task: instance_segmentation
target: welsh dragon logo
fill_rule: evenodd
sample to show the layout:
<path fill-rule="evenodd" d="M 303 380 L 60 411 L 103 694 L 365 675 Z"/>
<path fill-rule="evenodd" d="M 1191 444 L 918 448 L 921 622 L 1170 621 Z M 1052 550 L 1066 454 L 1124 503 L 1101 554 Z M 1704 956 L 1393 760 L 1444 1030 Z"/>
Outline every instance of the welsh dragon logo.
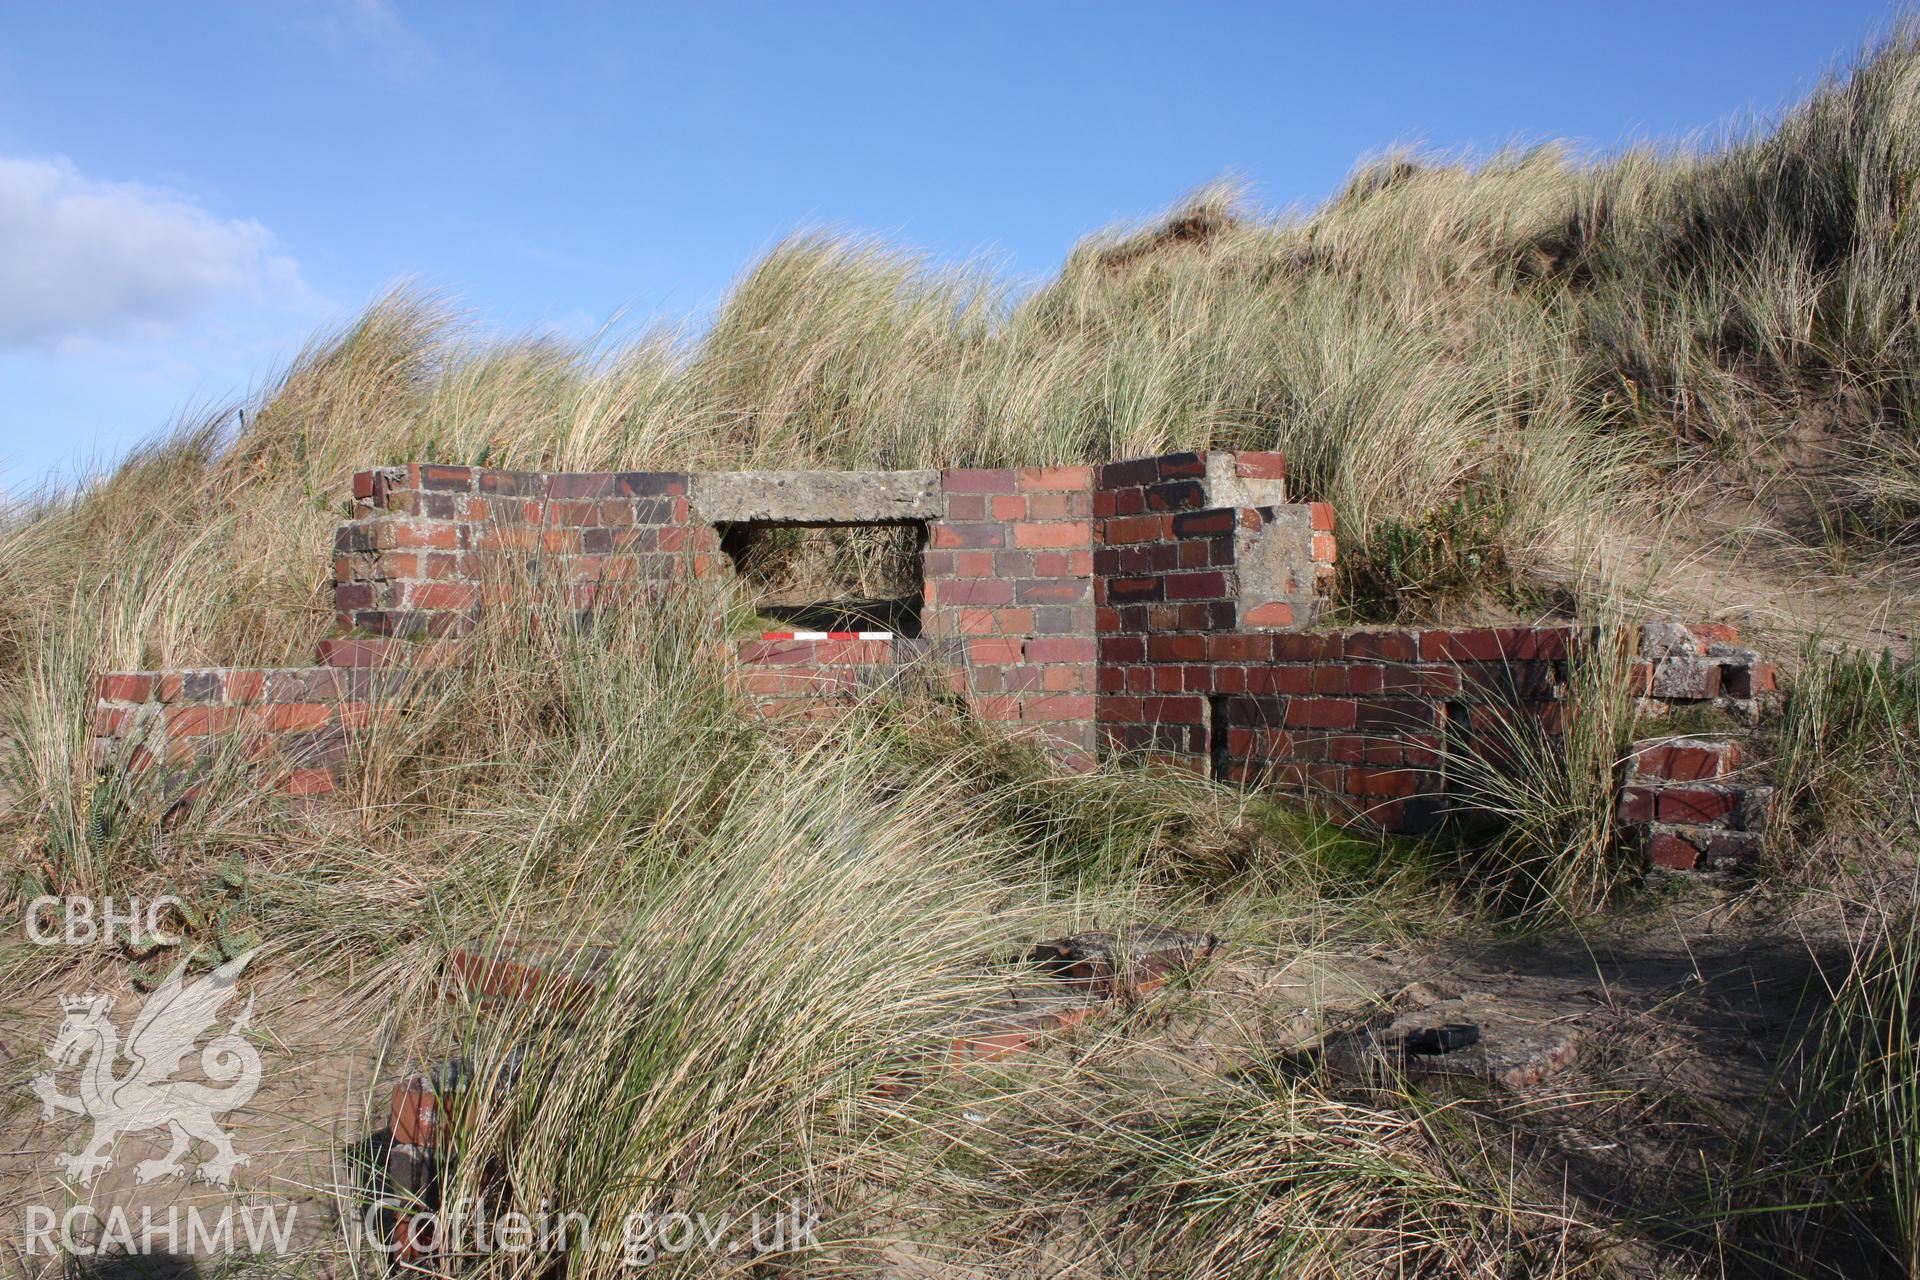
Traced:
<path fill-rule="evenodd" d="M 260 1086 L 261 1062 L 256 1050 L 242 1037 L 252 1011 L 252 999 L 225 1030 L 208 1041 L 200 1054 L 201 1067 L 210 1080 L 229 1083 L 224 1088 L 172 1079 L 185 1055 L 217 1020 L 220 1008 L 234 995 L 237 978 L 254 953 L 250 950 L 189 985 L 183 983 L 184 962 L 150 995 L 132 1021 L 124 1048 L 110 1014 L 114 997 L 94 994 L 60 998 L 66 1015 L 47 1053 L 57 1068 L 34 1079 L 30 1088 L 42 1101 L 43 1118 L 51 1119 L 56 1110 L 89 1116 L 94 1122 L 92 1137 L 81 1152 L 58 1157 L 68 1172 L 85 1186 L 114 1161 L 113 1147 L 121 1134 L 163 1127 L 171 1132 L 171 1147 L 164 1157 L 141 1161 L 134 1167 L 138 1184 L 183 1172 L 182 1159 L 196 1140 L 208 1144 L 215 1154 L 198 1165 L 198 1176 L 216 1185 L 229 1186 L 234 1168 L 250 1159 L 234 1152 L 230 1137 L 214 1118 L 246 1103 Z M 78 1068 L 77 1095 L 59 1093 L 55 1073 Z"/>

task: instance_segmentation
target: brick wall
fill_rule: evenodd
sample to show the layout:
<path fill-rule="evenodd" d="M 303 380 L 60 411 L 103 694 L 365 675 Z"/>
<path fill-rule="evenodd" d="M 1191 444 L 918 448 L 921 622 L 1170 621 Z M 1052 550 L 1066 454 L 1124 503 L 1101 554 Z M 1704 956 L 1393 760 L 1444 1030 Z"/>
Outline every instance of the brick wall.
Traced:
<path fill-rule="evenodd" d="M 734 683 L 762 716 L 793 716 L 824 719 L 840 713 L 843 705 L 899 677 L 896 649 L 907 659 L 916 647 L 911 641 L 885 640 L 795 639 L 791 640 L 747 640 L 734 642 L 734 654 L 738 667 Z"/>
<path fill-rule="evenodd" d="M 1473 751 L 1491 721 L 1519 712 L 1557 729 L 1570 652 L 1592 633 L 1566 627 L 1316 630 L 1336 558 L 1331 507 L 1286 502 L 1284 458 L 1272 453 L 1184 453 L 1102 465 L 875 474 L 809 487 L 787 472 L 712 477 L 710 517 L 780 523 L 921 523 L 926 531 L 921 639 L 752 641 L 734 645 L 742 689 L 763 714 L 813 713 L 914 669 L 963 699 L 975 715 L 1036 737 L 1070 767 L 1089 767 L 1100 753 L 1134 753 L 1242 783 L 1326 799 L 1389 830 L 1426 830 L 1446 806 L 1445 752 Z M 343 636 L 322 643 L 318 669 L 117 674 L 102 679 L 94 751 L 138 769 L 196 763 L 224 737 L 316 790 L 392 673 L 459 660 L 459 639 L 488 607 L 592 609 L 642 603 L 671 581 L 730 574 L 716 525 L 702 521 L 701 476 L 675 472 L 531 473 L 418 463 L 360 473 L 354 480 L 355 517 L 338 532 L 334 598 Z M 1645 626 L 1631 680 L 1649 708 L 1712 701 L 1748 706 L 1772 688 L 1772 670 L 1727 627 Z M 1744 797 L 1708 816 L 1731 781 L 1659 775 L 1651 762 L 1628 779 L 1622 819 L 1643 824 L 1654 858 L 1671 864 L 1729 858 L 1756 821 Z M 1687 822 L 1681 788 L 1707 789 Z M 778 502 L 756 507 L 758 493 L 776 488 Z"/>
<path fill-rule="evenodd" d="M 339 624 L 347 629 L 388 636 L 458 636 L 470 632 L 481 608 L 523 593 L 579 611 L 635 600 L 660 582 L 718 572 L 718 535 L 711 527 L 692 523 L 687 498 L 689 476 L 678 472 L 531 473 L 425 463 L 358 473 L 354 479 L 355 519 L 341 526 L 336 539 L 334 603 Z"/>
<path fill-rule="evenodd" d="M 1041 740 L 1071 767 L 1091 766 L 1095 747 L 1094 517 L 1089 466 L 948 470 L 941 474 L 942 514 L 931 524 L 924 558 L 923 635 L 948 643 L 938 652 L 963 673 L 952 682 L 980 718 L 1005 723 Z"/>
<path fill-rule="evenodd" d="M 173 780 L 189 778 L 225 752 L 268 773 L 270 783 L 294 795 L 322 794 L 334 790 L 337 767 L 346 759 L 350 737 L 388 713 L 390 699 L 421 676 L 415 669 L 318 668 L 220 669 L 111 674 L 100 678 L 90 729 L 90 757 L 96 768 L 121 768 L 134 775 L 154 774 Z"/>

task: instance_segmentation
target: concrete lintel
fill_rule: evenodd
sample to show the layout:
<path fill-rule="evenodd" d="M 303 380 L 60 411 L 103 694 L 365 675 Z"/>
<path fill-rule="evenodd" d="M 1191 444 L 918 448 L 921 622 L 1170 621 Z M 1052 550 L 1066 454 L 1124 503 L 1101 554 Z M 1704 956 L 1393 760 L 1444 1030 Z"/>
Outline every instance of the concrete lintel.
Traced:
<path fill-rule="evenodd" d="M 690 480 L 690 501 L 695 519 L 705 523 L 751 523 L 821 525 L 846 525 L 912 522 L 941 516 L 940 471 L 926 469 L 898 471 L 760 471 L 695 473 Z"/>

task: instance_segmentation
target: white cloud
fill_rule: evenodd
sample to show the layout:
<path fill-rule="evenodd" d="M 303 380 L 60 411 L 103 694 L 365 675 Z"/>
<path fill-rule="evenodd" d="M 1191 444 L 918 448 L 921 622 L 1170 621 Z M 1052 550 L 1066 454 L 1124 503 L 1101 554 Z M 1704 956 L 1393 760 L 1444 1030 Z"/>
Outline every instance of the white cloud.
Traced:
<path fill-rule="evenodd" d="M 84 176 L 68 159 L 36 160 L 0 157 L 0 349 L 70 350 L 104 338 L 162 336 L 181 321 L 217 303 L 291 301 L 306 294 L 294 259 L 274 252 L 274 237 L 258 221 L 221 219 L 177 193 L 141 183 L 101 181 Z"/>

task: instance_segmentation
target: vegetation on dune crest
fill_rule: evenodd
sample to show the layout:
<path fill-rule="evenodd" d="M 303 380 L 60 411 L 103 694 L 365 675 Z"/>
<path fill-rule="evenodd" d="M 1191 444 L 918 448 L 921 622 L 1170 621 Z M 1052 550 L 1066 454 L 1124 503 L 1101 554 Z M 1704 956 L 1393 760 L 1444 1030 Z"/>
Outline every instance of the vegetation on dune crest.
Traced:
<path fill-rule="evenodd" d="M 1648 518 L 1767 527 L 1777 547 L 1920 569 L 1920 27 L 1907 27 L 1779 122 L 1706 146 L 1586 156 L 1544 146 L 1471 163 L 1399 154 L 1366 166 L 1314 213 L 1269 217 L 1225 185 L 1200 192 L 1148 228 L 1094 235 L 1034 286 L 847 236 L 799 235 L 750 268 L 704 333 L 653 332 L 618 347 L 478 337 L 440 297 L 403 287 L 315 344 L 245 411 L 187 423 L 77 491 L 33 500 L 0 518 L 0 841 L 23 890 L 179 896 L 181 951 L 0 948 L 0 978 L 22 985 L 74 965 L 128 980 L 259 937 L 329 980 L 395 993 L 408 1049 L 443 1056 L 457 1044 L 499 1075 L 457 1121 L 470 1159 L 448 1185 L 622 1216 L 667 1205 L 736 1212 L 796 1196 L 828 1210 L 829 1269 L 879 1271 L 904 1242 L 983 1274 L 1274 1275 L 1630 1274 L 1651 1255 L 1704 1276 L 1774 1262 L 1785 1272 L 1860 1227 L 1861 1249 L 1911 1265 L 1916 1239 L 1912 1003 L 1919 963 L 1910 901 L 1879 909 L 1806 1040 L 1783 1043 L 1792 1150 L 1771 1132 L 1686 1238 L 1665 1200 L 1642 1223 L 1568 1184 L 1554 1152 L 1594 1099 L 1531 1097 L 1552 1120 L 1488 1097 L 1441 1097 L 1395 1076 L 1348 1088 L 1278 1045 L 1266 1010 L 1208 1007 L 1215 1059 L 1152 1068 L 1166 1006 L 1128 1008 L 1069 1057 L 901 1096 L 874 1086 L 1007 982 L 1006 956 L 1038 934 L 1141 920 L 1233 922 L 1234 947 L 1296 959 L 1469 924 L 1592 916 L 1630 879 L 1612 817 L 1635 711 L 1622 670 L 1632 608 L 1587 552 Z M 1074 778 L 933 698 L 891 689 L 848 710 L 825 739 L 745 716 L 706 631 L 716 602 L 692 592 L 653 611 L 534 629 L 493 610 L 460 667 L 414 687 L 351 748 L 338 810 L 298 813 L 234 759 L 219 762 L 192 803 L 169 808 L 87 768 L 83 750 L 98 672 L 152 666 L 302 665 L 330 626 L 326 558 L 353 470 L 415 459 L 543 469 L 1009 465 L 1112 459 L 1202 445 L 1284 450 L 1295 495 L 1336 504 L 1347 616 L 1417 620 L 1469 605 L 1608 620 L 1607 638 L 1575 666 L 1562 735 L 1493 720 L 1450 770 L 1499 830 L 1417 847 L 1365 838 L 1201 780 L 1115 766 Z M 1769 726 L 1784 807 L 1771 883 L 1786 887 L 1920 833 L 1920 667 L 1810 648 L 1787 710 Z M 452 942 L 553 930 L 615 944 L 607 993 L 570 1028 L 416 1001 Z M 1691 1118 L 1666 1163 L 1706 1163 L 1710 1145 Z"/>
<path fill-rule="evenodd" d="M 1920 531 L 1920 361 L 1914 281 L 1920 246 L 1910 175 L 1920 171 L 1920 33 L 1904 27 L 1857 68 L 1778 121 L 1707 148 L 1641 149 L 1588 158 L 1549 145 L 1469 163 L 1399 155 L 1367 166 L 1311 216 L 1260 217 L 1228 187 L 1203 191 L 1147 231 L 1092 236 L 1048 283 L 1025 291 L 979 267 L 946 268 L 873 241 L 807 234 L 777 247 L 744 275 L 707 332 L 684 340 L 660 331 L 610 350 L 473 336 L 438 297 L 404 288 L 305 352 L 244 416 L 186 425 L 73 497 L 30 507 L 8 521 L 3 639 L 14 653 L 32 645 L 34 619 L 62 617 L 70 582 L 162 602 L 106 642 L 107 665 L 275 661 L 302 653 L 320 622 L 313 574 L 352 469 L 421 458 L 525 467 L 1021 464 L 1121 457 L 1210 444 L 1284 449 L 1300 494 L 1336 503 L 1354 603 L 1373 616 L 1489 584 L 1565 579 L 1568 543 L 1666 484 L 1711 476 L 1720 491 L 1758 497 L 1792 537 L 1824 546 L 1910 548 Z M 114 582 L 127 565 L 165 565 L 165 581 Z"/>

